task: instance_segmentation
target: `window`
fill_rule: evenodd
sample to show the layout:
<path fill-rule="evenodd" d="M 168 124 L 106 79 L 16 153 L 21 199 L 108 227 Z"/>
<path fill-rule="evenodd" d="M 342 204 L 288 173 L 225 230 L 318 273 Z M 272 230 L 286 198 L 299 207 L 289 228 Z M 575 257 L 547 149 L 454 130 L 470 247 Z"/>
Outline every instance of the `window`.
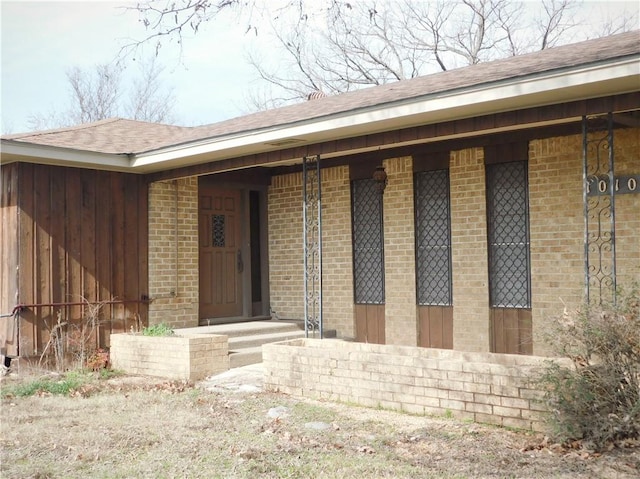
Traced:
<path fill-rule="evenodd" d="M 452 304 L 451 259 L 450 200 L 449 185 L 449 169 L 442 169 L 433 171 L 421 171 L 414 174 L 414 192 L 416 240 L 416 285 L 417 301 L 419 305 L 427 305 L 448 306 Z"/>
<path fill-rule="evenodd" d="M 531 308 L 529 223 L 527 161 L 515 161 L 513 162 L 488 164 L 486 168 L 489 259 L 490 300 L 491 306 L 499 308 Z"/>
<path fill-rule="evenodd" d="M 354 299 L 356 304 L 385 304 L 384 281 L 383 217 L 382 196 L 374 179 L 358 179 L 352 181 L 352 219 L 354 278 Z"/>

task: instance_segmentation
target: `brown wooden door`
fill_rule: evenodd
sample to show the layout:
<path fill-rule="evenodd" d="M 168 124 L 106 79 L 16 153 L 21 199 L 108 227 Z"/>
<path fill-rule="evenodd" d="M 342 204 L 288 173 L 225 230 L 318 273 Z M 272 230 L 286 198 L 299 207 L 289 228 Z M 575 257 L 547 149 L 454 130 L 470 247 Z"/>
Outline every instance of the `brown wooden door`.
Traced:
<path fill-rule="evenodd" d="M 240 191 L 208 188 L 201 188 L 199 196 L 199 315 L 200 319 L 206 319 L 238 316 L 242 315 L 242 286 L 241 275 L 243 268 L 243 261 L 241 253 L 241 234 Z"/>

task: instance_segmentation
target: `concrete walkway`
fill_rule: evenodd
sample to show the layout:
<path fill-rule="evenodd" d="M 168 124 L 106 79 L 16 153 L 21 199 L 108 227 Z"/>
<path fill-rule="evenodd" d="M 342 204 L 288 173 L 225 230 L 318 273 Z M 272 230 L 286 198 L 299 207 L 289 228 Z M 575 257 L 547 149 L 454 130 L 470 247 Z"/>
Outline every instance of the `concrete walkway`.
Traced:
<path fill-rule="evenodd" d="M 245 366 L 234 368 L 219 374 L 207 378 L 201 382 L 197 383 L 197 387 L 213 392 L 240 393 L 257 393 L 263 391 L 263 380 L 264 370 L 262 362 Z"/>

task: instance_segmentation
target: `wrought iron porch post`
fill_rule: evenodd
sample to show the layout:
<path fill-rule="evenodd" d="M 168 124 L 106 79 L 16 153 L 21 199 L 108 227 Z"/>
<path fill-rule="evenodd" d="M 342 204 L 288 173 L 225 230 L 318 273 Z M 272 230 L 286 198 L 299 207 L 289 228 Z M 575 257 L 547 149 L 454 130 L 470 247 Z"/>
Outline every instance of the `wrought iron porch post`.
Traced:
<path fill-rule="evenodd" d="M 305 332 L 307 338 L 311 332 L 323 339 L 322 288 L 322 222 L 321 189 L 320 155 L 303 158 L 303 221 L 304 291 L 305 305 L 304 310 Z"/>
<path fill-rule="evenodd" d="M 601 303 L 608 300 L 616 301 L 616 258 L 615 235 L 615 186 L 613 114 L 609 112 L 606 116 L 594 117 L 583 117 L 583 195 L 585 230 L 584 234 L 585 276 L 585 296 L 588 303 L 593 302 Z"/>

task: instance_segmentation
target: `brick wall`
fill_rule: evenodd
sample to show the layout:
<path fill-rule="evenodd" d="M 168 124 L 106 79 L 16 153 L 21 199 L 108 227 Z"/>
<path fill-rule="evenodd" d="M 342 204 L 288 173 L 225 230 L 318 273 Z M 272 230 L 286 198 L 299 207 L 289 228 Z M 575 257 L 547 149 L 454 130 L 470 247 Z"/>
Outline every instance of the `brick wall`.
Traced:
<path fill-rule="evenodd" d="M 303 250 L 302 207 L 302 173 L 295 173 L 273 177 L 268 192 L 268 226 L 269 248 L 269 278 L 271 310 L 280 318 L 289 318 L 300 319 L 304 318 Z"/>
<path fill-rule="evenodd" d="M 327 328 L 334 329 L 340 332 L 341 337 L 355 337 L 355 329 L 353 305 L 353 279 L 351 216 L 350 211 L 350 187 L 349 170 L 347 166 L 322 170 L 323 226 L 323 304 L 324 320 Z"/>
<path fill-rule="evenodd" d="M 542 355 L 549 353 L 545 336 L 549 319 L 562 313 L 563 303 L 571 310 L 580 304 L 584 291 L 584 220 L 582 190 L 582 136 L 572 136 L 531 141 L 529 147 L 529 193 L 532 295 L 532 307 L 534 354 Z"/>
<path fill-rule="evenodd" d="M 354 337 L 353 304 L 349 169 L 345 166 L 321 170 L 323 217 L 323 317 L 325 329 L 337 329 L 341 337 Z M 268 195 L 269 247 L 270 262 L 269 273 L 271 293 L 271 309 L 281 318 L 304 318 L 303 286 L 302 175 L 298 173 L 273 177 Z"/>
<path fill-rule="evenodd" d="M 476 148 L 451 152 L 450 171 L 452 254 L 452 264 L 454 331 L 453 345 L 455 350 L 474 351 L 489 351 L 488 264 L 484 156 L 483 148 Z"/>
<path fill-rule="evenodd" d="M 410 345 L 417 345 L 417 315 L 415 281 L 413 177 L 412 157 L 385 160 L 383 164 L 388 176 L 388 184 L 383 197 L 385 270 L 385 329 L 387 344 Z"/>
<path fill-rule="evenodd" d="M 571 311 L 581 304 L 584 294 L 584 208 L 582 196 L 582 135 L 530 141 L 529 149 L 529 175 L 533 327 L 535 355 L 549 354 L 546 338 L 547 325 L 565 309 Z M 633 281 L 640 280 L 640 202 L 640 194 L 624 194 L 615 197 L 616 224 L 617 284 L 626 287 Z M 614 134 L 615 175 L 640 174 L 640 129 L 618 129 Z"/>
<path fill-rule="evenodd" d="M 149 187 L 149 289 L 152 300 L 149 309 L 149 324 L 165 323 L 174 328 L 198 326 L 198 320 L 198 200 L 197 191 L 198 183 L 196 176 L 177 180 L 152 183 Z"/>
<path fill-rule="evenodd" d="M 217 373 L 223 372 L 229 369 L 228 337 L 224 335 L 198 334 L 185 335 L 181 336 L 156 337 L 125 333 L 111 335 L 110 361 L 114 369 L 122 370 L 128 373 L 195 381 Z"/>
<path fill-rule="evenodd" d="M 617 280 L 619 285 L 630 285 L 633 281 L 640 282 L 640 192 L 632 194 L 617 195 L 615 199 L 616 217 L 616 229 L 617 241 L 616 245 L 617 263 Z M 615 164 L 615 175 L 640 175 L 640 129 L 622 129 L 615 132 L 614 146 Z"/>
<path fill-rule="evenodd" d="M 403 411 L 414 414 L 444 415 L 451 413 L 454 417 L 503 426 L 539 430 L 544 430 L 545 408 L 540 400 L 544 394 L 529 381 L 530 376 L 543 362 L 543 358 L 536 357 L 485 353 L 465 353 L 457 351 L 411 347 L 354 343 L 332 340 L 299 339 L 263 346 L 263 362 L 265 370 L 265 389 L 298 396 L 318 398 Z"/>

